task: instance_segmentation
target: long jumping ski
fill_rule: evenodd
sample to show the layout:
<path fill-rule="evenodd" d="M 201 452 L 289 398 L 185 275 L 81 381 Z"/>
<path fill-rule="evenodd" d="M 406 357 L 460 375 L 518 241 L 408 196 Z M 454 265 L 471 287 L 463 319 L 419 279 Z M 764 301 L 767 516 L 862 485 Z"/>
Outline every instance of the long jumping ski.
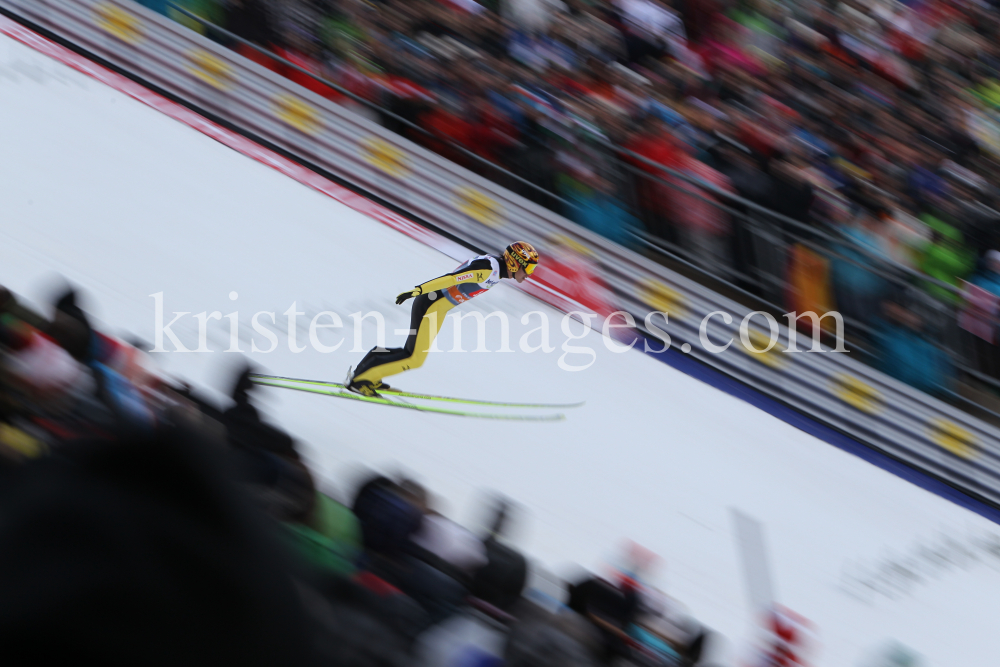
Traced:
<path fill-rule="evenodd" d="M 476 418 L 515 421 L 559 421 L 566 418 L 562 413 L 547 415 L 513 415 L 489 413 L 478 413 L 439 407 L 399 402 L 381 398 L 364 396 L 345 390 L 338 391 L 335 386 L 338 383 L 324 383 L 331 386 L 324 386 L 320 383 L 290 382 L 284 378 L 265 379 L 261 376 L 256 376 L 251 379 L 256 384 L 312 393 L 328 396 L 378 404 L 424 412 Z"/>
<path fill-rule="evenodd" d="M 565 409 L 583 406 L 585 402 L 569 403 L 528 403 L 506 402 L 460 398 L 418 393 L 390 389 L 388 390 L 379 390 L 380 394 L 400 397 L 461 404 L 516 408 L 534 408 Z M 288 382 L 304 385 L 334 388 L 346 391 L 346 387 L 341 383 L 326 381 L 319 381 L 261 374 L 250 374 L 251 381 L 264 385 L 268 381 Z"/>

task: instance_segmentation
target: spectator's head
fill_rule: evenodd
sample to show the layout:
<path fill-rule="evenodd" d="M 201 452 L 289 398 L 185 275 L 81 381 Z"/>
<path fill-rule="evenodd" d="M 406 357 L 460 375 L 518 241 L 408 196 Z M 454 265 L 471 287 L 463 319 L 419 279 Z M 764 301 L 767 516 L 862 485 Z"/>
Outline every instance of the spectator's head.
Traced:
<path fill-rule="evenodd" d="M 882 302 L 882 315 L 888 321 L 898 326 L 918 332 L 922 330 L 924 326 L 923 319 L 917 311 L 907 293 L 902 291 L 898 291 L 893 293 Z"/>
<path fill-rule="evenodd" d="M 361 526 L 362 540 L 365 548 L 374 553 L 389 557 L 398 555 L 414 533 L 421 527 L 422 512 L 407 499 L 406 493 L 395 483 L 387 477 L 379 476 L 368 481 L 360 488 L 355 497 L 352 508 Z"/>
<path fill-rule="evenodd" d="M 254 385 L 251 376 L 254 370 L 252 366 L 246 364 L 241 370 L 234 383 L 233 388 L 230 393 L 231 397 L 238 406 L 249 402 L 249 392 L 253 389 Z"/>
<path fill-rule="evenodd" d="M 430 511 L 430 495 L 426 488 L 415 481 L 411 479 L 404 479 L 399 482 L 400 493 L 402 497 L 408 501 L 422 513 L 426 513 Z"/>
<path fill-rule="evenodd" d="M 48 334 L 77 361 L 87 361 L 91 353 L 91 347 L 92 329 L 86 316 L 77 303 L 77 295 L 74 289 L 69 289 L 57 299 L 55 313 L 48 330 Z"/>

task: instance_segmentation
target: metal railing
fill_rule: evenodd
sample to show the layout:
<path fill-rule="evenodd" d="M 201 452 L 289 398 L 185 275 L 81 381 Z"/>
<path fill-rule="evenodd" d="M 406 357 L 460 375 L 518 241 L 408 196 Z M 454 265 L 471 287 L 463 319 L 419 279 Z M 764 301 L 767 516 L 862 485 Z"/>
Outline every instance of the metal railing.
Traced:
<path fill-rule="evenodd" d="M 894 288 L 921 293 L 920 298 L 935 305 L 940 321 L 934 322 L 939 333 L 932 341 L 946 352 L 956 370 L 975 380 L 1000 390 L 1000 381 L 978 370 L 978 360 L 958 344 L 956 305 L 926 292 L 925 287 L 931 285 L 961 298 L 962 290 L 852 243 L 831 225 L 811 225 L 787 216 L 650 159 L 597 136 L 593 139 L 605 152 L 605 158 L 631 184 L 622 200 L 634 217 L 648 226 L 664 220 L 649 220 L 650 211 L 637 203 L 636 189 L 654 187 L 683 192 L 684 196 L 710 205 L 726 215 L 748 243 L 745 272 L 730 264 L 695 259 L 691 248 L 637 229 L 625 230 L 639 248 L 659 258 L 683 266 L 688 273 L 722 284 L 726 290 L 746 301 L 757 303 L 777 314 L 787 310 L 780 297 L 789 287 L 786 272 L 790 247 L 797 243 L 830 261 L 838 261 L 874 275 Z M 529 198 L 555 211 L 579 210 L 579 204 L 475 153 L 467 147 L 443 137 L 394 112 L 217 25 L 175 4 L 170 8 L 231 44 L 241 44 L 286 68 L 306 76 L 428 140 L 444 144 L 477 167 L 478 173 L 494 175 L 491 180 L 506 179 L 530 191 Z M 877 352 L 864 343 L 869 340 L 876 349 L 880 341 L 867 322 L 848 317 L 850 328 L 861 335 L 852 336 L 851 347 L 872 362 L 877 360 Z M 983 411 L 1000 421 L 999 414 L 954 392 L 950 387 L 941 387 L 941 393 L 952 402 Z M 865 258 L 866 262 L 845 255 L 840 249 L 846 249 Z M 820 333 L 828 339 L 835 334 L 822 329 Z M 634 163 L 650 168 L 643 170 Z"/>

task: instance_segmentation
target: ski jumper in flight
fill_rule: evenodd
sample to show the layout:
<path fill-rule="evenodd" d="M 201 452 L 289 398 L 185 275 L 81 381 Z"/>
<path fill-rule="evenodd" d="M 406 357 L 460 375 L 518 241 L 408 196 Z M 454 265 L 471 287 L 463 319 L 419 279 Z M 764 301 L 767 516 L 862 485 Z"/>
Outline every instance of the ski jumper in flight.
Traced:
<path fill-rule="evenodd" d="M 464 262 L 453 272 L 426 282 L 397 296 L 395 304 L 399 305 L 411 298 L 415 298 L 412 308 L 409 335 L 403 347 L 392 349 L 372 348 L 352 372 L 350 368 L 344 385 L 351 391 L 366 396 L 377 396 L 380 389 L 388 390 L 389 386 L 382 382 L 383 378 L 419 367 L 423 364 L 448 311 L 495 286 L 503 279 L 515 279 L 519 283 L 532 274 L 538 263 L 538 253 L 529 243 L 515 242 L 508 246 L 502 255 L 481 255 Z"/>

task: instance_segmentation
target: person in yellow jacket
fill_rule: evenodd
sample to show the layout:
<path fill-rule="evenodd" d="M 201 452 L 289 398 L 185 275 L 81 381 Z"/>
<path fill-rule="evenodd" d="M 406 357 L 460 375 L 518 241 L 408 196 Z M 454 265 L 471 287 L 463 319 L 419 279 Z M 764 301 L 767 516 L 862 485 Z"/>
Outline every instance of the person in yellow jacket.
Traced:
<path fill-rule="evenodd" d="M 382 382 L 383 378 L 420 367 L 423 363 L 448 311 L 495 286 L 503 279 L 515 279 L 519 284 L 532 274 L 538 264 L 538 252 L 527 242 L 516 242 L 507 246 L 502 255 L 480 255 L 462 263 L 455 271 L 417 286 L 397 296 L 395 304 L 399 305 L 411 298 L 415 298 L 411 312 L 410 333 L 403 347 L 387 350 L 376 347 L 370 351 L 354 369 L 349 369 L 345 385 L 350 391 L 366 396 L 378 396 L 378 391 L 389 389 L 388 385 Z"/>

